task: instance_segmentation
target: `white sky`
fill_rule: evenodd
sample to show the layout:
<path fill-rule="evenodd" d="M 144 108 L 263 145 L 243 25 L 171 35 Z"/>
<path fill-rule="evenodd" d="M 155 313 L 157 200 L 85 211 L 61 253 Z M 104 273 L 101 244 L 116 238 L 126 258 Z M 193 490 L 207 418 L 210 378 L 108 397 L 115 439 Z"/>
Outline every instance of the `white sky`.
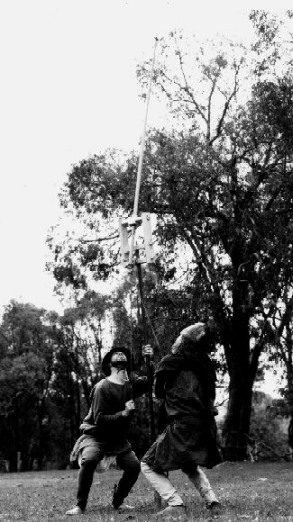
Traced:
<path fill-rule="evenodd" d="M 46 249 L 45 240 L 49 227 L 56 223 L 58 215 L 58 192 L 73 164 L 107 147 L 136 148 L 141 135 L 145 108 L 138 98 L 138 88 L 135 74 L 136 62 L 152 56 L 155 36 L 162 37 L 175 28 L 181 28 L 201 39 L 219 33 L 231 37 L 248 38 L 252 31 L 245 9 L 234 8 L 232 3 L 206 2 L 204 7 L 194 0 L 0 0 L 0 51 L 1 55 L 0 112 L 0 163 L 1 167 L 0 226 L 1 255 L 0 262 L 0 307 L 7 304 L 12 298 L 59 311 L 57 299 L 53 297 L 53 282 L 45 271 Z M 269 8 L 267 3 L 248 6 L 245 2 L 246 8 Z M 152 122 L 151 106 L 148 124 Z"/>

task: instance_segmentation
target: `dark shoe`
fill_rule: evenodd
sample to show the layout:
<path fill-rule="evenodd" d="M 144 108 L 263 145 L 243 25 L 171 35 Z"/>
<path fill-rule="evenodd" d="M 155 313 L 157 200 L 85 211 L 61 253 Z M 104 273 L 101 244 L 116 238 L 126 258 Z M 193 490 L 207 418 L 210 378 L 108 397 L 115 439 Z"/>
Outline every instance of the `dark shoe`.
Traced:
<path fill-rule="evenodd" d="M 223 512 L 223 508 L 220 502 L 216 501 L 214 501 L 208 506 L 207 506 L 210 512 L 210 513 L 213 517 L 220 516 Z"/>

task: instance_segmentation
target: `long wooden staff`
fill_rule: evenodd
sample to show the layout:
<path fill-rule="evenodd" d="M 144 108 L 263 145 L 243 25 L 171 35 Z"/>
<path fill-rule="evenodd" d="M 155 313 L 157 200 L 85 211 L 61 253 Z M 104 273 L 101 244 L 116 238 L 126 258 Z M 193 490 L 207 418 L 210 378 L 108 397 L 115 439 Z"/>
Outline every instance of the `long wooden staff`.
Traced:
<path fill-rule="evenodd" d="M 142 172 L 143 160 L 145 148 L 145 143 L 147 124 L 147 120 L 150 100 L 153 75 L 155 62 L 156 48 L 159 39 L 155 38 L 154 50 L 151 69 L 149 80 L 147 97 L 146 106 L 146 110 L 143 128 L 140 151 L 138 166 L 136 184 L 135 194 L 134 201 L 132 218 L 130 222 L 130 226 L 132 227 L 130 243 L 129 258 L 129 265 L 131 266 L 133 259 L 134 247 L 135 233 L 137 224 L 138 210 L 138 206 L 140 190 L 142 176 Z"/>

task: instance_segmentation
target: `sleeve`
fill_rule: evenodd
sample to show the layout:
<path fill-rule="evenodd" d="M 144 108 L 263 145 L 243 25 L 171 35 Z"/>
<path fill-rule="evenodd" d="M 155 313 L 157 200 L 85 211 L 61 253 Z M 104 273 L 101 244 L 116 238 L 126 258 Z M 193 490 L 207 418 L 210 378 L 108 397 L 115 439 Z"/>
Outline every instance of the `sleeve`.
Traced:
<path fill-rule="evenodd" d="M 94 423 L 97 428 L 102 428 L 110 426 L 114 429 L 117 428 L 118 430 L 120 426 L 126 422 L 127 417 L 122 415 L 122 410 L 114 414 L 106 413 L 109 411 L 109 407 L 111 403 L 111 398 L 109 395 L 108 391 L 104 385 L 96 387 L 93 398 L 92 405 L 92 415 Z"/>
<path fill-rule="evenodd" d="M 172 369 L 172 370 L 165 371 L 167 370 L 161 370 L 155 373 L 154 384 L 154 390 L 155 394 L 158 399 L 165 399 L 166 391 L 172 384 L 174 379 L 178 374 L 178 370 Z"/>

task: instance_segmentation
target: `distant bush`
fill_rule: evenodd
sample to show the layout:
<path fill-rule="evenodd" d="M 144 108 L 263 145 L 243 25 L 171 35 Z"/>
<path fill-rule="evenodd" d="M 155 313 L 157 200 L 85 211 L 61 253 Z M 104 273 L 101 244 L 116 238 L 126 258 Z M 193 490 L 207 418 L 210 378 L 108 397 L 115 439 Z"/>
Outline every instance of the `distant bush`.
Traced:
<path fill-rule="evenodd" d="M 252 460 L 292 460 L 290 448 L 288 442 L 288 431 L 289 419 L 287 415 L 285 402 L 281 399 L 276 401 L 266 394 L 262 392 L 255 392 L 253 398 L 253 408 L 251 418 L 251 422 L 249 440 L 249 455 Z"/>

